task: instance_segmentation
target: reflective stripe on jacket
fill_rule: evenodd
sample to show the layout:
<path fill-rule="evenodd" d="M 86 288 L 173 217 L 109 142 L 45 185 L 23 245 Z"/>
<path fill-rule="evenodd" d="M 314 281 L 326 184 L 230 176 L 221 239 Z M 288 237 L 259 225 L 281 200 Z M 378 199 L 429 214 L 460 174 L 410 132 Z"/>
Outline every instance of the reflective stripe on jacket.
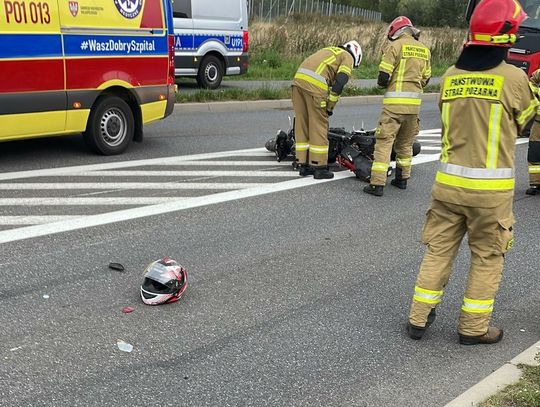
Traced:
<path fill-rule="evenodd" d="M 420 107 L 423 88 L 431 76 L 431 53 L 423 44 L 409 35 L 405 34 L 398 39 L 390 43 L 385 50 L 378 70 L 389 74 L 390 78 L 386 94 L 385 92 L 383 103 L 386 109 L 399 114 L 418 114 Z"/>
<path fill-rule="evenodd" d="M 538 107 L 538 103 L 523 71 L 504 62 L 497 67 L 484 71 L 471 72 L 451 67 L 442 78 L 439 106 L 442 113 L 442 148 L 439 167 L 433 188 L 433 199 L 473 207 L 494 207 L 511 198 L 515 184 L 514 177 L 514 163 L 515 141 L 518 133 L 533 115 Z"/>

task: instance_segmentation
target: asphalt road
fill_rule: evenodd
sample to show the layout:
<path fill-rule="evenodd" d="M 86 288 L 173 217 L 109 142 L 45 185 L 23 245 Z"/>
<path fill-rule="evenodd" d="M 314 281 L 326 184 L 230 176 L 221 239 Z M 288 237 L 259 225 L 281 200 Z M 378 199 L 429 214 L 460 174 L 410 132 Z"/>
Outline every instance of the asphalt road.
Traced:
<path fill-rule="evenodd" d="M 540 302 L 538 199 L 526 195 L 526 145 L 517 146 L 516 247 L 508 257 L 493 322 L 505 328 L 505 340 L 491 347 L 464 347 L 457 344 L 456 325 L 469 256 L 462 250 L 435 323 L 420 343 L 406 338 L 404 328 L 414 282 L 423 252 L 419 237 L 437 163 L 433 162 L 414 166 L 414 178 L 405 192 L 388 187 L 382 200 L 361 193 L 362 182 L 348 178 L 104 225 L 0 244 L 0 406 L 442 406 L 539 339 L 538 315 Z M 13 172 L 120 162 L 258 148 L 280 128 L 287 128 L 290 111 L 272 110 L 246 113 L 182 114 L 180 106 L 172 117 L 147 127 L 145 142 L 133 145 L 122 157 L 102 158 L 88 153 L 79 137 L 55 138 L 1 144 L 0 175 Z M 179 303 L 156 307 L 144 306 L 138 297 L 143 268 L 151 261 L 166 255 L 175 258 L 189 270 L 189 288 Z M 337 107 L 331 125 L 375 127 L 380 106 L 376 104 Z M 434 102 L 426 102 L 421 116 L 423 130 L 441 127 Z M 50 191 L 2 191 L 2 197 L 26 198 L 51 196 Z M 159 189 L 145 196 L 175 198 L 178 192 Z M 120 352 L 116 345 L 118 338 L 133 345 L 132 353 Z M 125 264 L 125 274 L 106 268 L 110 260 Z M 74 207 L 59 205 L 55 210 L 57 215 L 71 214 Z M 3 215 L 15 215 L 20 208 L 15 205 L 2 207 Z M 130 315 L 120 312 L 125 305 L 136 308 Z M 232 182 L 232 177 L 215 177 L 216 182 Z M 45 216 L 49 208 L 29 208 Z M 273 184 L 292 181 L 252 179 Z M 54 177 L 42 177 L 44 182 L 58 182 Z M 122 181 L 147 181 L 128 176 Z M 240 160 L 262 160 L 260 156 Z M 36 182 L 28 178 L 15 182 Z"/>

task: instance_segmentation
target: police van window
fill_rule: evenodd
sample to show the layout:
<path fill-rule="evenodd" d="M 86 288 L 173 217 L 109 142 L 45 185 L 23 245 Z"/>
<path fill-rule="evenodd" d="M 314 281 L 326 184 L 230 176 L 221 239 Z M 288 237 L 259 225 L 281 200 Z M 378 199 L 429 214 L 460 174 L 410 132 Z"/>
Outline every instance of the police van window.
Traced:
<path fill-rule="evenodd" d="M 173 7 L 173 17 L 178 18 L 192 18 L 191 4 L 191 0 L 174 0 Z"/>

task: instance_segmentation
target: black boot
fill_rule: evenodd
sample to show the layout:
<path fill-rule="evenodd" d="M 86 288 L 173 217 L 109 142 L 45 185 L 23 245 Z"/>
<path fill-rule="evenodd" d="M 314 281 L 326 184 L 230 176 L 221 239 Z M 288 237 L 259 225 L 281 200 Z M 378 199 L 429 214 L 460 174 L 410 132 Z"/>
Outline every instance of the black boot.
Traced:
<path fill-rule="evenodd" d="M 308 164 L 301 164 L 298 166 L 299 170 L 299 175 L 303 177 L 314 175 L 315 171 L 314 167 L 313 167 Z"/>
<path fill-rule="evenodd" d="M 317 179 L 330 179 L 334 178 L 334 173 L 330 171 L 328 167 L 326 166 L 322 166 L 324 167 L 313 167 L 314 169 L 314 178 Z"/>
<path fill-rule="evenodd" d="M 378 197 L 383 196 L 383 186 L 379 186 L 373 185 L 370 184 L 370 185 L 365 186 L 363 190 L 364 192 Z"/>
<path fill-rule="evenodd" d="M 526 190 L 526 194 L 529 195 L 536 195 L 540 194 L 540 185 L 531 185 L 529 189 Z"/>
<path fill-rule="evenodd" d="M 418 327 L 413 325 L 409 323 L 407 329 L 407 330 L 409 337 L 416 340 L 420 340 L 429 326 L 435 321 L 436 317 L 436 312 L 434 307 L 430 312 L 427 318 L 427 321 L 425 327 Z"/>
<path fill-rule="evenodd" d="M 396 167 L 396 172 L 395 179 L 391 180 L 391 185 L 403 190 L 407 188 L 407 179 L 403 179 L 402 176 L 402 168 Z"/>

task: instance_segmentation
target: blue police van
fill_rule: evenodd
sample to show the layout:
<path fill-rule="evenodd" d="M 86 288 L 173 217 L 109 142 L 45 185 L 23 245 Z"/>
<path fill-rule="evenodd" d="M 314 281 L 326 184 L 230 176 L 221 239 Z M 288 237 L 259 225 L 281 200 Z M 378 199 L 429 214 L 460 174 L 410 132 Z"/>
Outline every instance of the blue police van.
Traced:
<path fill-rule="evenodd" d="M 195 77 L 200 87 L 214 89 L 219 87 L 224 75 L 239 75 L 247 72 L 248 66 L 248 46 L 249 42 L 247 0 L 174 0 L 173 9 L 175 40 L 175 77 Z"/>

